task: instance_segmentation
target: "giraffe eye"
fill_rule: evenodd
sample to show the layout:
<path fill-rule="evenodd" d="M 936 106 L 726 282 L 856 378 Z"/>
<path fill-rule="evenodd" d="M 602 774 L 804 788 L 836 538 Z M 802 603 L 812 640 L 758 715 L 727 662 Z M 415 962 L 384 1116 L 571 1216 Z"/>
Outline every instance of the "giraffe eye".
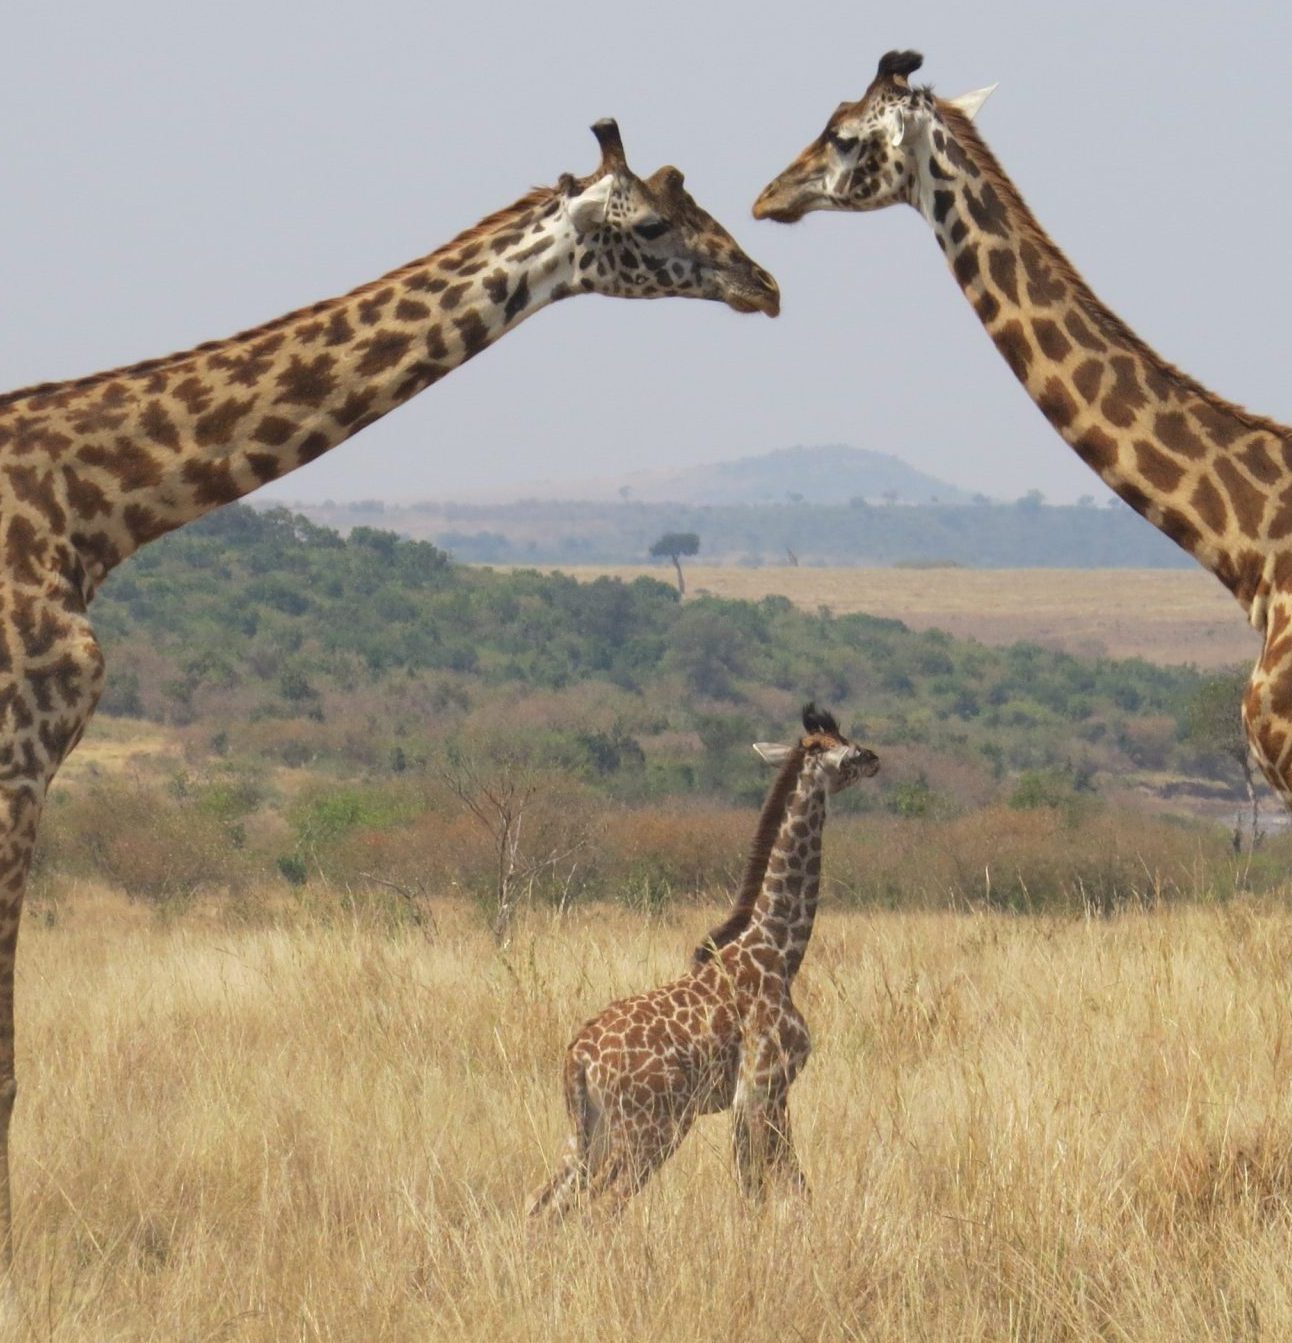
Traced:
<path fill-rule="evenodd" d="M 847 153 L 853 150 L 858 144 L 858 137 L 841 135 L 832 130 L 828 134 L 829 143 L 842 153 Z"/>
<path fill-rule="evenodd" d="M 642 238 L 649 241 L 658 238 L 668 231 L 670 225 L 664 220 L 656 218 L 639 223 L 634 226 L 634 232 Z"/>

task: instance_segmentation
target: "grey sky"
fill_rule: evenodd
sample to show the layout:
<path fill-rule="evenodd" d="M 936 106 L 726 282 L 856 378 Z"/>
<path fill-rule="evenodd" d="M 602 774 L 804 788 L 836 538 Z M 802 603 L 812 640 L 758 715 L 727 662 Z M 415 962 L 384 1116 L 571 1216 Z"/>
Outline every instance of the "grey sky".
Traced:
<path fill-rule="evenodd" d="M 961 486 L 1011 497 L 1036 486 L 1057 501 L 1104 490 L 1042 421 L 982 332 L 915 211 L 809 218 L 793 228 L 751 220 L 753 196 L 817 131 L 839 99 L 860 95 L 885 49 L 908 45 L 925 51 L 925 76 L 945 95 L 1001 81 L 979 119 L 984 134 L 1052 234 L 1108 303 L 1168 357 L 1225 395 L 1292 422 L 1285 317 L 1292 290 L 1286 258 L 1292 151 L 1292 17 L 1282 6 L 1095 3 L 764 3 L 669 0 L 627 5 L 240 0 L 207 4 L 19 2 L 7 10 L 0 211 L 0 385 L 69 377 L 216 338 L 349 288 L 434 247 L 531 186 L 596 164 L 590 121 L 614 114 L 638 172 L 676 162 L 694 193 L 782 283 L 783 317 L 738 316 L 713 303 L 578 298 L 543 312 L 411 404 L 273 489 L 279 499 L 446 498 L 503 481 L 582 476 L 722 459 L 799 443 L 845 442 L 895 453 Z"/>

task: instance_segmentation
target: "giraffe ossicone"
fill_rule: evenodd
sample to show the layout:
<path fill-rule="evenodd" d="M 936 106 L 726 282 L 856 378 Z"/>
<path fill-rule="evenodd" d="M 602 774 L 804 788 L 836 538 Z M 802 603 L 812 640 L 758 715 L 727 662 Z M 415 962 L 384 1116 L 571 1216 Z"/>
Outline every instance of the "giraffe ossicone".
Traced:
<path fill-rule="evenodd" d="M 1001 355 L 1051 425 L 1112 490 L 1213 574 L 1230 590 L 1264 640 L 1242 707 L 1248 739 L 1264 774 L 1286 803 L 1292 807 L 1292 428 L 1228 402 L 1169 363 L 1107 308 L 1037 222 L 1019 191 L 985 144 L 972 121 L 990 89 L 947 101 L 908 81 L 923 60 L 916 52 L 889 52 L 860 100 L 839 105 L 820 134 L 758 195 L 754 216 L 791 223 L 816 210 L 870 211 L 894 204 L 912 205 L 928 222 L 957 282 Z"/>
<path fill-rule="evenodd" d="M 587 292 L 626 298 L 690 297 L 720 301 L 740 312 L 778 313 L 777 284 L 685 190 L 681 173 L 670 166 L 643 180 L 631 171 L 614 121 L 594 127 L 603 157 L 589 177 L 563 176 L 555 187 L 537 188 L 436 251 L 346 294 L 289 314 L 238 336 L 88 377 L 26 388 L 0 396 L 0 1275 L 0 1309 L 9 1288 L 12 1252 L 7 1135 L 15 1096 L 13 1005 L 14 964 L 22 900 L 47 787 L 93 713 L 103 682 L 103 661 L 86 609 L 105 576 L 141 545 L 318 458 L 461 365 L 549 303 Z"/>
<path fill-rule="evenodd" d="M 677 1148 L 699 1115 L 732 1109 L 734 1158 L 743 1188 L 751 1197 L 760 1194 L 770 1176 L 797 1191 L 807 1188 L 790 1136 L 788 1090 L 810 1055 L 810 1032 L 790 993 L 813 929 L 819 893 L 823 833 L 828 797 L 877 772 L 878 757 L 844 737 L 833 717 L 809 704 L 803 714 L 804 735 L 792 746 L 756 743 L 757 754 L 780 769 L 762 810 L 741 887 L 731 915 L 696 948 L 689 973 L 663 986 L 614 1003 L 583 1026 L 566 1051 L 562 1082 L 572 1132 L 554 1174 L 533 1200 L 530 1213 L 559 1215 L 602 1195 L 620 1204 L 636 1192 Z"/>

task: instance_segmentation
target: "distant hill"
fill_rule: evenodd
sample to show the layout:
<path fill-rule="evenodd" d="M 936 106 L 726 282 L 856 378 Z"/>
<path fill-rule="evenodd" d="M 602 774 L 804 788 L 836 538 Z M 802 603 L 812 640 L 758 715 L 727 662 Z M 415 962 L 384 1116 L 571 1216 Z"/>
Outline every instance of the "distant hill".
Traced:
<path fill-rule="evenodd" d="M 951 563 L 980 568 L 1172 568 L 1190 565 L 1189 556 L 1115 498 L 1111 507 L 1045 505 L 1039 493 L 1008 503 L 970 495 L 885 453 L 839 445 L 781 449 L 729 462 L 603 478 L 498 489 L 494 498 L 390 504 L 376 499 L 357 502 L 291 505 L 316 523 L 346 532 L 357 526 L 381 528 L 440 546 L 461 562 L 520 564 L 630 564 L 644 561 L 653 542 L 666 531 L 696 532 L 704 560 L 722 564 L 894 565 Z"/>
<path fill-rule="evenodd" d="M 685 468 L 640 471 L 613 477 L 534 481 L 463 495 L 462 503 L 504 503 L 522 499 L 603 502 L 679 503 L 694 506 L 764 505 L 799 502 L 827 505 L 846 504 L 857 497 L 875 503 L 968 503 L 969 493 L 914 468 L 891 454 L 842 445 L 785 448 L 736 460 Z"/>

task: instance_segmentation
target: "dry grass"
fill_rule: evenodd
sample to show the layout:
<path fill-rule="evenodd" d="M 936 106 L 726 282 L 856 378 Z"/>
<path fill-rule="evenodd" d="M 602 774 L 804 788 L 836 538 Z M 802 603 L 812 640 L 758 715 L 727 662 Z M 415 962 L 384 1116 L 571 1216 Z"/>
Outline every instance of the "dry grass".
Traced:
<path fill-rule="evenodd" d="M 175 766 L 182 759 L 180 738 L 174 731 L 140 719 L 116 718 L 100 713 L 91 720 L 84 736 L 60 771 L 59 784 L 127 773 L 149 773 L 160 765 Z"/>
<path fill-rule="evenodd" d="M 798 1144 L 816 1193 L 811 1205 L 744 1206 L 729 1174 L 724 1120 L 703 1121 L 677 1158 L 620 1220 L 531 1227 L 520 1209 L 556 1152 L 562 1129 L 557 1080 L 560 1049 L 582 1018 L 617 994 L 673 974 L 713 911 L 691 910 L 671 924 L 593 908 L 559 922 L 534 916 L 503 960 L 468 909 L 442 909 L 436 939 L 392 933 L 374 920 L 328 922 L 318 910 L 191 912 L 168 923 L 92 889 L 31 909 L 20 970 L 22 1091 L 15 1131 L 20 1270 L 34 1337 L 55 1340 L 576 1340 L 837 1339 L 1218 1340 L 1292 1337 L 1292 914 L 1244 907 L 1130 915 L 1107 921 L 1012 919 L 998 915 L 825 915 L 799 994 L 818 1048 L 792 1099 Z"/>
<path fill-rule="evenodd" d="M 687 567 L 688 596 L 708 592 L 725 598 L 755 600 L 771 594 L 782 595 L 809 611 L 825 605 L 837 614 L 860 612 L 899 619 L 915 629 L 936 628 L 996 645 L 1028 640 L 1076 654 L 1142 658 L 1159 663 L 1213 667 L 1252 662 L 1259 651 L 1259 637 L 1247 624 L 1239 606 L 1212 576 L 1201 570 L 1009 570 L 779 567 L 745 568 L 696 565 Z M 562 570 L 587 581 L 604 574 L 630 579 L 643 574 L 672 582 L 671 565 L 632 567 L 571 566 Z"/>

